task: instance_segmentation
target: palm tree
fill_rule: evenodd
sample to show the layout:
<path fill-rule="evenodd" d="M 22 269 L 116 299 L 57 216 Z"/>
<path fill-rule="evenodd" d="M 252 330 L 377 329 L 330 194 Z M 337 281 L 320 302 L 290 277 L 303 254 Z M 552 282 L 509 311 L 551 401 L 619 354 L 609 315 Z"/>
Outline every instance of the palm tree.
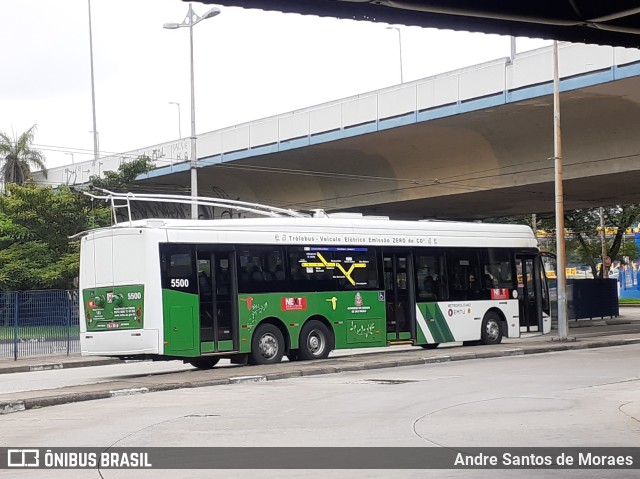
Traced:
<path fill-rule="evenodd" d="M 33 126 L 23 133 L 17 138 L 11 139 L 5 132 L 0 132 L 0 178 L 6 183 L 11 183 L 22 184 L 28 179 L 32 177 L 31 172 L 31 166 L 35 166 L 41 169 L 46 179 L 47 173 L 44 161 L 44 156 L 40 151 L 33 149 L 31 145 L 33 141 L 37 124 Z"/>

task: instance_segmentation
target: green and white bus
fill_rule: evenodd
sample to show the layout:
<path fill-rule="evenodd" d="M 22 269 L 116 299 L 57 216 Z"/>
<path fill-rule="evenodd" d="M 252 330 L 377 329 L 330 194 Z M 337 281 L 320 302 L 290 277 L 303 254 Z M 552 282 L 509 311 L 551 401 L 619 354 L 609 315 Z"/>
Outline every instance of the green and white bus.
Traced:
<path fill-rule="evenodd" d="M 270 217 L 258 217 L 208 220 L 156 219 L 129 221 L 86 233 L 81 240 L 80 288 L 82 296 L 80 311 L 81 344 L 82 354 L 160 360 L 180 359 L 200 368 L 211 368 L 223 357 L 235 363 L 269 364 L 279 362 L 285 356 L 292 360 L 323 359 L 334 349 L 366 348 L 408 344 L 429 348 L 451 342 L 497 344 L 505 337 L 516 338 L 524 332 L 548 333 L 551 328 L 548 287 L 540 252 L 531 229 L 525 226 L 439 221 L 402 221 L 340 213 L 328 214 L 321 211 L 308 214 L 242 203 L 233 207 L 249 213 L 266 212 Z M 198 199 L 199 204 L 228 207 L 224 200 Z M 166 195 L 146 195 L 144 201 L 175 201 Z"/>

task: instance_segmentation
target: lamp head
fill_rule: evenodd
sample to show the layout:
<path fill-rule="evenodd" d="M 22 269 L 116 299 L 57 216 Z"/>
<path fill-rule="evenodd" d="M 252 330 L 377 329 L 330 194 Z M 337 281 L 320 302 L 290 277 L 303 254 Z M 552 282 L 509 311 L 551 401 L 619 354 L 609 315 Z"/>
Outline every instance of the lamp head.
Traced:
<path fill-rule="evenodd" d="M 178 29 L 180 26 L 180 24 L 174 22 L 170 22 L 168 23 L 164 23 L 163 28 L 168 29 Z"/>
<path fill-rule="evenodd" d="M 215 7 L 212 8 L 202 15 L 202 20 L 207 19 L 216 16 L 221 13 L 221 10 L 219 8 Z"/>

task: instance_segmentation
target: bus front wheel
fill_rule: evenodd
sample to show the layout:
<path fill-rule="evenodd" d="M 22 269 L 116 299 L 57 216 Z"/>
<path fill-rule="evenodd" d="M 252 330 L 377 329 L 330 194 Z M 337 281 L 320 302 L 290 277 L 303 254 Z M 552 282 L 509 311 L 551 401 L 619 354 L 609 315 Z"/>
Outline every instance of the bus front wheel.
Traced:
<path fill-rule="evenodd" d="M 481 343 L 485 345 L 500 344 L 502 340 L 502 331 L 500 318 L 495 312 L 488 312 L 485 316 L 482 323 L 481 339 Z"/>
<path fill-rule="evenodd" d="M 252 346 L 250 356 L 251 363 L 256 365 L 267 364 L 274 364 L 280 362 L 285 352 L 285 342 L 282 332 L 275 325 L 268 323 L 264 323 L 259 326 L 254 333 L 252 341 Z"/>
<path fill-rule="evenodd" d="M 300 342 L 298 356 L 299 359 L 303 360 L 326 359 L 333 348 L 333 338 L 326 325 L 319 321 L 313 320 L 306 322 L 300 333 Z"/>

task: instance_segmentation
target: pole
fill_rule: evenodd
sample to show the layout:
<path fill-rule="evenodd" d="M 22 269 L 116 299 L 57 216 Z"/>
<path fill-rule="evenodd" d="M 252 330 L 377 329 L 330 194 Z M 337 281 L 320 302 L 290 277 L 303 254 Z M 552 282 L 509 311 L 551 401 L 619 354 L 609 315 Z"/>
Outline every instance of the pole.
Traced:
<path fill-rule="evenodd" d="M 98 139 L 96 115 L 95 97 L 94 74 L 93 52 L 92 37 L 91 7 L 91 0 L 88 0 L 89 26 L 90 55 L 91 86 L 92 100 L 93 129 L 94 157 L 94 163 L 98 158 Z"/>
<path fill-rule="evenodd" d="M 605 232 L 604 219 L 604 214 L 603 207 L 600 207 L 599 211 L 600 215 L 601 244 L 602 266 L 602 278 L 608 278 L 608 268 L 604 260 L 608 257 L 607 252 Z"/>
<path fill-rule="evenodd" d="M 557 287 L 558 309 L 558 335 L 560 340 L 566 340 L 568 336 L 566 285 L 566 274 L 564 209 L 563 196 L 562 156 L 561 141 L 559 90 L 558 53 L 558 43 L 554 40 L 553 55 L 554 85 L 553 103 L 554 105 L 554 150 L 555 192 L 555 200 L 557 259 Z"/>
<path fill-rule="evenodd" d="M 516 37 L 512 36 L 510 38 L 510 63 L 513 63 L 514 60 L 516 55 Z"/>
<path fill-rule="evenodd" d="M 191 103 L 191 156 L 190 161 L 191 183 L 191 194 L 193 202 L 191 208 L 191 215 L 192 219 L 198 219 L 198 208 L 197 201 L 198 193 L 197 160 L 195 114 L 195 102 L 194 79 L 194 58 L 193 35 L 193 18 L 194 14 L 191 3 L 189 6 L 189 13 L 188 13 L 190 21 L 189 25 L 190 41 L 190 59 Z"/>
<path fill-rule="evenodd" d="M 399 47 L 399 52 L 400 72 L 401 84 L 403 84 L 404 83 L 403 78 L 403 61 L 402 48 L 401 31 L 399 27 L 397 30 L 398 31 Z"/>
<path fill-rule="evenodd" d="M 19 326 L 18 328 L 19 320 L 19 296 L 20 294 L 17 290 L 15 293 L 14 316 L 14 361 L 17 361 L 18 355 L 18 346 Z"/>
<path fill-rule="evenodd" d="M 401 31 L 399 27 L 389 26 L 385 28 L 388 30 L 396 30 L 398 34 L 399 48 L 399 54 L 400 74 L 400 78 L 401 82 L 399 83 L 403 84 L 404 83 L 403 78 L 403 67 L 402 52 L 402 48 Z"/>
<path fill-rule="evenodd" d="M 181 126 L 181 112 L 180 103 L 178 102 L 169 102 L 169 104 L 172 104 L 177 106 L 178 112 L 178 119 L 179 133 L 179 137 L 180 141 L 182 139 Z"/>

